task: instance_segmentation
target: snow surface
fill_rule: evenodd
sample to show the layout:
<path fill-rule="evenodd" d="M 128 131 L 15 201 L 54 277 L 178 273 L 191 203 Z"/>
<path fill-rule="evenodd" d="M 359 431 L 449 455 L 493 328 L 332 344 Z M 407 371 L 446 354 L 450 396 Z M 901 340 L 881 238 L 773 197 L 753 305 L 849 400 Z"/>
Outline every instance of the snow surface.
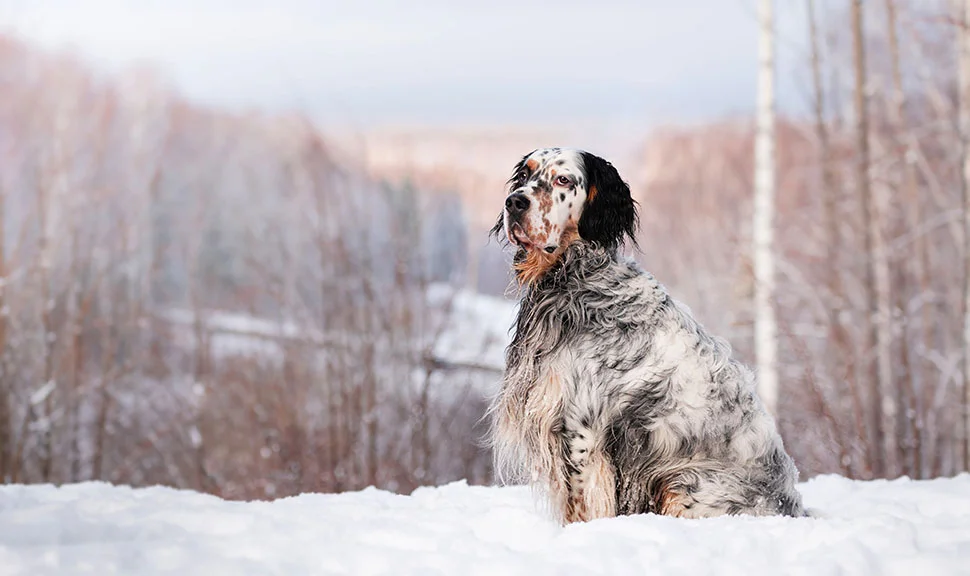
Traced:
<path fill-rule="evenodd" d="M 268 502 L 233 502 L 193 492 L 158 487 L 135 489 L 96 483 L 0 487 L 0 575 L 87 574 L 177 574 L 181 575 L 438 574 L 538 575 L 543 574 L 633 574 L 822 575 L 865 574 L 923 576 L 970 574 L 970 474 L 951 479 L 860 482 L 833 476 L 817 477 L 801 485 L 807 505 L 822 515 L 814 519 L 730 517 L 701 520 L 685 520 L 648 515 L 607 519 L 560 528 L 540 512 L 526 487 L 470 487 L 461 482 L 435 488 L 422 488 L 407 496 L 372 489 L 334 495 L 310 494 Z"/>

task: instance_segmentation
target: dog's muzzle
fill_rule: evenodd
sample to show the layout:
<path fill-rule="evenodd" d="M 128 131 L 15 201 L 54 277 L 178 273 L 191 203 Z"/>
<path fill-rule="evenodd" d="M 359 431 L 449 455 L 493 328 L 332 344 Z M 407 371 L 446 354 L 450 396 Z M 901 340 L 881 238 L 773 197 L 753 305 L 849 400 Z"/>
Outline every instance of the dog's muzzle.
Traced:
<path fill-rule="evenodd" d="M 530 205 L 530 201 L 526 195 L 522 193 L 515 193 L 508 196 L 505 202 L 505 207 L 510 221 L 515 222 L 520 221 L 522 217 L 528 209 Z"/>

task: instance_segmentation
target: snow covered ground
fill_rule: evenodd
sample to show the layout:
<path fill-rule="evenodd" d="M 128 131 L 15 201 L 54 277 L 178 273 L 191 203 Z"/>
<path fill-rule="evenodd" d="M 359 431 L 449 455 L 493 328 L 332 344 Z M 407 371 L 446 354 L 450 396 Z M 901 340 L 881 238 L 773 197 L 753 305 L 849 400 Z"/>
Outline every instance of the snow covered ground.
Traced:
<path fill-rule="evenodd" d="M 207 495 L 158 487 L 138 489 L 95 483 L 64 486 L 0 486 L 0 575 L 84 574 L 279 575 L 340 574 L 487 574 L 492 575 L 589 574 L 631 574 L 822 575 L 865 574 L 923 576 L 970 574 L 970 474 L 953 479 L 856 482 L 833 476 L 818 477 L 801 485 L 807 503 L 823 517 L 798 519 L 734 517 L 703 520 L 683 520 L 653 516 L 624 517 L 559 528 L 538 511 L 527 488 L 470 487 L 462 483 L 420 489 L 407 497 L 373 489 L 336 495 L 309 494 L 270 502 L 229 502 Z"/>

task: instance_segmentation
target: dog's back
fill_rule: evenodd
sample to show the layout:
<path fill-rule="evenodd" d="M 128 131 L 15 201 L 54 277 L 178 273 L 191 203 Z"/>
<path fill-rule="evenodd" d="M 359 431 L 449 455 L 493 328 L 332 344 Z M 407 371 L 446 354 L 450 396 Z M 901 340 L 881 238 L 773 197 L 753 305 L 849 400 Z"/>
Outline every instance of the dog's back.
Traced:
<path fill-rule="evenodd" d="M 707 333 L 686 308 L 673 300 L 651 276 L 645 273 L 660 294 L 652 323 L 641 328 L 650 342 L 642 364 L 649 367 L 637 376 L 662 375 L 661 379 L 635 378 L 634 385 L 607 435 L 606 450 L 617 471 L 617 512 L 623 514 L 653 512 L 685 517 L 699 517 L 734 514 L 801 516 L 801 498 L 795 487 L 799 473 L 784 447 L 773 420 L 757 397 L 753 372 L 733 357 L 728 343 Z"/>

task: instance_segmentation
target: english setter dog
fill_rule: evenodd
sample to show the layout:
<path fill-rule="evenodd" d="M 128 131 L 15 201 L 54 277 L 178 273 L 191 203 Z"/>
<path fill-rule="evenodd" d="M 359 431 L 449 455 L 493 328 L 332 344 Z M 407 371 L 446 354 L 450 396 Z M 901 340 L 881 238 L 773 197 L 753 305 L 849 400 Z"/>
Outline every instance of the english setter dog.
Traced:
<path fill-rule="evenodd" d="M 517 246 L 513 266 L 522 292 L 501 390 L 491 405 L 491 441 L 500 478 L 540 487 L 557 519 L 563 524 L 619 515 L 653 513 L 688 518 L 738 514 L 801 516 L 805 514 L 797 488 L 798 472 L 781 439 L 773 419 L 757 397 L 753 372 L 733 357 L 729 343 L 710 334 L 652 275 L 618 251 L 627 237 L 634 242 L 638 214 L 628 186 L 610 162 L 584 151 L 550 147 L 529 153 L 515 166 L 503 212 L 491 233 Z"/>

